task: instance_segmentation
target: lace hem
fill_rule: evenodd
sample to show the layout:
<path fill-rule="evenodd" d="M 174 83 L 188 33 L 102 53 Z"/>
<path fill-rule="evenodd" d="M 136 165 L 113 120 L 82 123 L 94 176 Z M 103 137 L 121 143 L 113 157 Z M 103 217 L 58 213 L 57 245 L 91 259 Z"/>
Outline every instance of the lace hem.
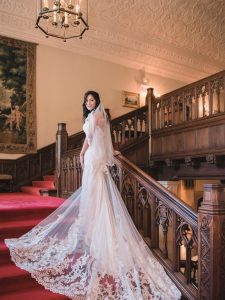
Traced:
<path fill-rule="evenodd" d="M 14 249 L 10 247 L 10 242 L 5 241 L 9 249 L 12 261 L 19 267 L 31 273 L 31 277 L 33 278 L 47 290 L 49 290 L 55 293 L 61 294 L 66 296 L 73 300 L 94 300 L 92 299 L 101 300 L 142 300 L 165 299 L 173 299 L 171 298 L 163 297 L 161 292 L 157 291 L 154 286 L 145 275 L 142 270 L 136 270 L 135 267 L 127 273 L 123 274 L 122 275 L 124 266 L 122 266 L 118 276 L 109 275 L 105 273 L 98 273 L 93 266 L 93 260 L 89 258 L 88 260 L 82 259 L 80 261 L 80 265 L 78 264 L 79 269 L 82 270 L 82 262 L 86 267 L 87 272 L 84 275 L 85 278 L 89 278 L 89 282 L 85 282 L 86 286 L 82 291 L 79 291 L 85 295 L 79 295 L 75 290 L 71 283 L 74 282 L 74 278 L 68 276 L 69 279 L 67 283 L 70 291 L 66 291 L 66 284 L 64 289 L 60 288 L 60 284 L 57 288 L 53 283 L 57 284 L 57 280 L 53 276 L 57 274 L 52 269 L 52 273 L 37 271 L 27 267 L 22 263 L 18 261 L 17 256 L 18 256 Z M 179 294 L 174 290 L 174 299 L 179 299 Z M 83 279 L 78 275 L 81 282 Z M 90 266 L 87 268 L 87 263 Z M 90 282 L 91 284 L 91 290 L 90 287 Z"/>
<path fill-rule="evenodd" d="M 68 295 L 64 292 L 60 292 L 58 289 L 51 286 L 44 281 L 40 279 L 32 273 L 32 271 L 24 266 L 24 265 L 20 263 L 15 259 L 13 254 L 17 254 L 10 248 L 10 246 L 6 240 L 5 243 L 7 246 L 9 250 L 11 260 L 15 263 L 15 265 L 21 269 L 27 271 L 29 274 L 30 272 L 31 277 L 37 281 L 40 284 L 47 290 L 51 291 L 51 292 L 63 295 L 68 297 L 73 300 L 86 300 L 88 299 L 84 296 L 76 296 L 70 297 L 72 296 Z"/>

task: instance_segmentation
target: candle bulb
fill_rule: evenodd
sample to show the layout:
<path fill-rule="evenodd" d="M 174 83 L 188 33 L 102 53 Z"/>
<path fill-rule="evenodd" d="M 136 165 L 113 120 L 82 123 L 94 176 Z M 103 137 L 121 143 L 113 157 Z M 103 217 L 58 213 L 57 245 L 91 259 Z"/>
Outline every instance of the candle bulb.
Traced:
<path fill-rule="evenodd" d="M 68 13 L 65 12 L 64 15 L 65 18 L 64 23 L 66 25 L 68 25 Z"/>
<path fill-rule="evenodd" d="M 43 3 L 44 8 L 48 8 L 48 0 L 44 0 Z"/>
<path fill-rule="evenodd" d="M 39 14 L 41 11 L 40 5 L 41 1 L 40 2 L 37 0 L 36 2 L 36 6 L 37 12 L 36 10 L 37 16 L 38 19 Z"/>
<path fill-rule="evenodd" d="M 57 23 L 57 12 L 54 12 L 53 15 L 53 22 L 56 23 Z"/>
<path fill-rule="evenodd" d="M 78 3 L 77 5 L 76 3 L 76 10 L 75 8 L 76 12 L 77 13 L 78 13 L 80 8 Z"/>
<path fill-rule="evenodd" d="M 88 7 L 84 2 L 89 1 L 87 0 L 36 0 L 36 11 L 37 15 L 35 27 L 40 29 L 44 32 L 46 36 L 50 36 L 63 39 L 81 37 L 86 30 L 88 30 L 88 25 L 85 20 Z M 84 17 L 82 15 L 84 9 Z"/>

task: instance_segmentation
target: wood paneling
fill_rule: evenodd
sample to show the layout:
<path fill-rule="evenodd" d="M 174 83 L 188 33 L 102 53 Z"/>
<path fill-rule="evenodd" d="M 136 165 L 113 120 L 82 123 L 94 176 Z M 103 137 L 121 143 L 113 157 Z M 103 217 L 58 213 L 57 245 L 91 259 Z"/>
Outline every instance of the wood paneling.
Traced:
<path fill-rule="evenodd" d="M 168 128 L 168 130 L 163 130 L 152 133 L 152 147 L 151 160 L 157 160 L 169 158 L 172 159 L 183 158 L 189 155 L 193 157 L 203 155 L 203 156 L 208 153 L 220 153 L 225 155 L 225 114 L 218 117 L 212 117 L 212 119 L 208 118 L 203 124 L 202 119 L 199 125 L 198 121 L 194 121 L 196 128 L 191 122 L 178 128 Z"/>
<path fill-rule="evenodd" d="M 13 190 L 15 191 L 19 190 L 20 186 L 25 185 L 30 185 L 33 180 L 41 179 L 43 175 L 54 173 L 55 168 L 55 144 L 52 144 L 39 150 L 35 154 L 31 154 L 27 155 L 15 160 L 0 160 L 0 174 L 8 174 L 12 175 L 13 179 Z"/>

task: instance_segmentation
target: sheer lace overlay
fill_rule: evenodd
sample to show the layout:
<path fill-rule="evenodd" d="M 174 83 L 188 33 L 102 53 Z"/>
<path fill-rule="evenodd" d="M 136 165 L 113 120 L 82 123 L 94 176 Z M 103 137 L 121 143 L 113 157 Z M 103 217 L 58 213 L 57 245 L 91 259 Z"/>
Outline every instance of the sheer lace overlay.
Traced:
<path fill-rule="evenodd" d="M 118 190 L 106 166 L 113 164 L 112 148 L 108 122 L 101 107 L 97 111 L 90 114 L 84 125 L 84 129 L 89 142 L 89 147 L 85 154 L 84 169 L 81 187 L 54 212 L 30 231 L 17 239 L 6 239 L 5 241 L 10 250 L 12 260 L 21 268 L 29 271 L 34 278 L 48 290 L 65 295 L 74 300 L 121 300 L 180 299 L 181 295 L 179 291 L 167 275 L 162 267 L 156 260 L 140 236 L 129 215 Z M 101 121 L 95 119 L 100 117 Z"/>

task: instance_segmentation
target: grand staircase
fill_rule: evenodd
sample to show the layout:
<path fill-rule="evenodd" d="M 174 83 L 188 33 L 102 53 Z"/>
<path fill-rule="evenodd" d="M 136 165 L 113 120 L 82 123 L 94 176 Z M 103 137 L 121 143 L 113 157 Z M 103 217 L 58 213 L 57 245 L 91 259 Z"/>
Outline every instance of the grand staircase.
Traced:
<path fill-rule="evenodd" d="M 149 105 L 113 120 L 112 121 L 112 133 L 115 145 L 120 149 L 123 154 L 116 159 L 116 165 L 110 169 L 113 178 L 122 196 L 126 206 L 135 224 L 153 253 L 165 268 L 168 274 L 181 291 L 185 299 L 224 299 L 225 291 L 225 197 L 223 185 L 208 184 L 204 188 L 203 201 L 197 213 L 137 166 L 147 166 L 149 155 L 154 159 L 150 163 L 156 170 L 158 165 L 154 165 L 155 161 L 165 163 L 174 170 L 184 154 L 189 156 L 183 160 L 196 169 L 195 161 L 200 154 L 197 139 L 192 158 L 190 150 L 192 145 L 182 140 L 183 149 L 178 148 L 176 152 L 170 150 L 181 141 L 181 130 L 185 130 L 187 138 L 196 125 L 199 135 L 204 127 L 206 132 L 211 132 L 210 128 L 224 132 L 225 106 L 222 106 L 221 98 L 225 100 L 225 74 L 222 72 L 206 79 L 173 92 L 160 99 L 155 99 L 150 88 L 146 97 Z M 0 279 L 1 299 L 41 299 L 66 299 L 65 297 L 52 294 L 46 291 L 32 280 L 27 273 L 19 270 L 11 263 L 7 250 L 3 243 L 3 238 L 7 237 L 18 236 L 30 229 L 59 205 L 61 200 L 56 198 L 32 196 L 30 202 L 24 198 L 7 201 L 3 196 L 0 200 L 0 254 L 1 262 Z M 49 174 L 56 169 L 57 189 L 59 195 L 66 198 L 80 186 L 81 182 L 82 172 L 79 161 L 79 151 L 84 137 L 82 133 L 78 133 L 68 138 L 65 124 L 59 124 L 56 145 L 51 145 L 38 152 L 36 156 L 25 158 L 17 161 L 13 176 L 20 182 L 15 188 L 33 180 L 37 181 L 45 174 Z M 194 119 L 194 113 L 198 109 L 191 107 L 197 103 L 204 103 L 206 96 L 205 92 L 210 85 L 212 90 L 208 98 L 209 110 L 204 109 L 208 106 L 203 106 L 202 117 L 198 111 L 198 117 Z M 217 138 L 211 140 L 218 146 L 217 153 L 221 156 L 225 155 L 224 146 Z M 29 166 L 29 171 L 20 172 L 26 158 L 30 162 L 24 165 Z M 217 111 L 213 107 L 212 102 L 215 94 L 218 100 Z M 37 167 L 32 169 L 30 161 L 37 161 Z M 215 161 L 214 157 L 210 154 L 210 161 Z M 192 90 L 196 98 L 192 98 Z M 165 137 L 166 144 L 162 143 Z M 219 83 L 214 86 L 214 81 Z M 170 142 L 176 139 L 176 143 Z M 25 174 L 21 180 L 21 174 Z M 56 163 L 54 159 L 56 153 Z"/>

